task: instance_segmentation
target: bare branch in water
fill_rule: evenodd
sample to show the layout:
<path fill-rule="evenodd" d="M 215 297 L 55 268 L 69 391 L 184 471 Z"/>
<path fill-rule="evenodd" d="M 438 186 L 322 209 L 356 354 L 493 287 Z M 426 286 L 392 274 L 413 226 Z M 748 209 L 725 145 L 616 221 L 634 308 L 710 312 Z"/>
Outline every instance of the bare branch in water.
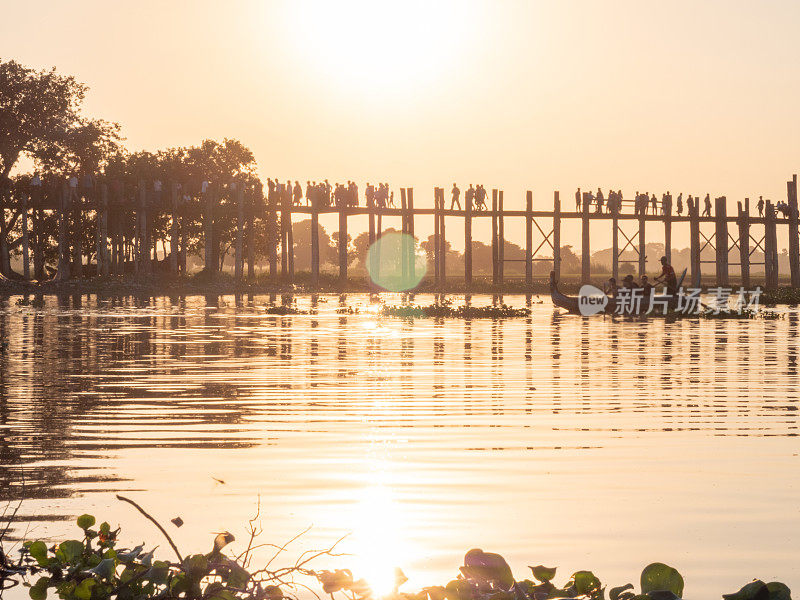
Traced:
<path fill-rule="evenodd" d="M 160 530 L 167 540 L 177 556 L 179 563 L 183 564 L 183 560 L 177 547 L 172 539 L 167 532 L 156 519 L 146 512 L 142 507 L 132 500 L 120 495 L 116 495 L 116 498 L 121 501 L 128 503 L 135 507 L 139 512 L 153 523 Z"/>

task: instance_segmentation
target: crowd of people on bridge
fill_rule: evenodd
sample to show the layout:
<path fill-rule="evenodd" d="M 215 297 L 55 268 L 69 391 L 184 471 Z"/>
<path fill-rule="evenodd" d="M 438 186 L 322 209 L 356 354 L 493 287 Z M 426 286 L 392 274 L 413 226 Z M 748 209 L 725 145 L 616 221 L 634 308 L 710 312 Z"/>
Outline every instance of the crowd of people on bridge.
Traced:
<path fill-rule="evenodd" d="M 650 215 L 682 215 L 685 206 L 688 214 L 689 208 L 694 202 L 699 205 L 700 197 L 689 195 L 684 206 L 683 193 L 679 194 L 673 204 L 673 195 L 668 191 L 662 195 L 660 201 L 655 194 L 636 191 L 632 203 L 635 216 Z M 621 190 L 609 190 L 607 200 L 601 188 L 594 193 L 590 191 L 582 193 L 579 187 L 575 194 L 575 204 L 576 212 L 580 212 L 584 209 L 600 214 L 605 213 L 610 214 L 615 212 L 619 214 L 623 211 L 623 195 Z M 703 200 L 703 210 L 701 216 L 712 217 L 712 205 L 710 194 L 706 194 Z M 759 211 L 763 213 L 763 201 Z"/>

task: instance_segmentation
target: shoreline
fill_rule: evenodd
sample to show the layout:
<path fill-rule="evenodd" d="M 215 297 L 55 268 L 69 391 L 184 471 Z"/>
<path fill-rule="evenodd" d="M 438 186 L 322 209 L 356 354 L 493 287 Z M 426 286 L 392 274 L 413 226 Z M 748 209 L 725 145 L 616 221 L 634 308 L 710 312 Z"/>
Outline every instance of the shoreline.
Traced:
<path fill-rule="evenodd" d="M 59 281 L 38 282 L 6 280 L 0 284 L 0 297 L 94 295 L 106 297 L 144 296 L 153 297 L 246 295 L 286 295 L 395 293 L 447 295 L 528 295 L 533 296 L 550 295 L 548 279 L 535 280 L 530 286 L 523 281 L 507 281 L 501 286 L 494 285 L 489 278 L 474 281 L 468 290 L 462 280 L 451 281 L 444 287 L 431 280 L 423 280 L 415 289 L 403 292 L 381 289 L 370 285 L 366 278 L 350 278 L 344 285 L 335 278 L 321 281 L 317 286 L 310 285 L 310 277 L 297 277 L 296 283 L 276 282 L 265 277 L 256 277 L 254 281 L 236 282 L 232 276 L 222 274 L 210 280 L 201 273 L 188 276 L 157 275 L 153 276 L 108 276 Z M 775 289 L 762 291 L 761 300 L 762 305 L 800 305 L 800 289 L 784 285 Z M 580 275 L 568 275 L 561 278 L 560 287 L 565 293 L 577 294 L 581 286 Z M 717 286 L 713 283 L 707 283 L 702 286 L 704 293 Z M 601 287 L 603 278 L 599 277 L 591 283 Z M 738 289 L 738 282 L 729 282 L 728 288 Z"/>

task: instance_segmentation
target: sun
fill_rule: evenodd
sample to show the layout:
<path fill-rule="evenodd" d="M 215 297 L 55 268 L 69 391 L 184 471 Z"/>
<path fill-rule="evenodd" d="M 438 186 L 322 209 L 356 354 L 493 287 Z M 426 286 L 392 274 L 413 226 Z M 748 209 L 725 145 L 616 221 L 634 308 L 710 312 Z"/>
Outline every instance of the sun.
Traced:
<path fill-rule="evenodd" d="M 414 0 L 393 1 L 385 0 L 296 0 L 283 5 L 285 26 L 299 60 L 298 67 L 321 80 L 320 92 L 326 94 L 332 91 L 364 95 L 380 99 L 399 94 L 417 94 L 434 85 L 450 70 L 455 68 L 469 36 L 470 23 L 474 21 L 473 3 L 439 0 L 435 2 Z"/>

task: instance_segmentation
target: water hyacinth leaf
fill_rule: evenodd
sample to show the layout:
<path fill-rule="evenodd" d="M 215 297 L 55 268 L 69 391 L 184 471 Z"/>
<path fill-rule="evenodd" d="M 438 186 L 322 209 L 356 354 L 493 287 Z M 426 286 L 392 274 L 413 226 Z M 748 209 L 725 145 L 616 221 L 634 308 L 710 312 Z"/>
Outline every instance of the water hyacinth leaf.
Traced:
<path fill-rule="evenodd" d="M 43 541 L 38 541 L 31 543 L 27 550 L 30 554 L 37 562 L 41 566 L 46 566 L 48 562 L 47 555 L 47 548 Z"/>
<path fill-rule="evenodd" d="M 206 556 L 201 554 L 195 554 L 184 559 L 183 566 L 186 573 L 189 578 L 194 581 L 198 581 L 204 577 L 209 572 L 208 560 Z"/>
<path fill-rule="evenodd" d="M 572 581 L 576 591 L 580 595 L 590 595 L 599 590 L 602 584 L 598 578 L 590 571 L 577 571 L 572 576 Z"/>
<path fill-rule="evenodd" d="M 641 576 L 641 590 L 644 595 L 652 591 L 672 591 L 677 597 L 682 597 L 684 588 L 684 580 L 677 570 L 662 563 L 652 563 L 643 570 Z"/>
<path fill-rule="evenodd" d="M 280 587 L 275 585 L 268 585 L 264 590 L 264 596 L 266 600 L 281 600 L 285 597 Z"/>
<path fill-rule="evenodd" d="M 50 578 L 45 576 L 39 578 L 35 584 L 31 587 L 29 591 L 29 595 L 32 600 L 45 600 L 47 596 L 47 589 L 50 582 Z"/>
<path fill-rule="evenodd" d="M 104 559 L 96 566 L 87 572 L 94 574 L 103 579 L 110 579 L 114 573 L 116 568 L 116 563 L 114 559 L 108 558 L 109 559 Z"/>
<path fill-rule="evenodd" d="M 769 600 L 791 600 L 791 593 L 789 588 L 784 584 L 780 582 L 769 582 L 767 586 L 769 593 Z"/>
<path fill-rule="evenodd" d="M 726 600 L 769 600 L 769 590 L 764 582 L 760 580 L 755 580 L 743 586 L 738 592 L 730 594 L 724 594 L 723 597 Z"/>
<path fill-rule="evenodd" d="M 142 565 L 148 568 L 152 566 L 153 559 L 156 548 L 153 548 L 152 550 L 145 554 L 141 556 L 139 560 Z"/>
<path fill-rule="evenodd" d="M 92 527 L 96 522 L 94 515 L 84 514 L 77 518 L 77 524 L 80 529 L 86 530 Z"/>
<path fill-rule="evenodd" d="M 226 532 L 219 533 L 215 538 L 214 543 L 213 553 L 218 553 L 227 545 L 236 540 L 232 533 Z"/>
<path fill-rule="evenodd" d="M 534 578 L 539 581 L 542 582 L 552 581 L 556 574 L 557 567 L 548 568 L 542 565 L 535 566 L 531 566 L 529 567 L 532 571 Z"/>
<path fill-rule="evenodd" d="M 315 575 L 322 585 L 326 594 L 332 594 L 340 590 L 349 588 L 353 581 L 352 573 L 346 569 L 340 570 L 338 569 L 332 572 L 326 570 L 315 573 Z"/>
<path fill-rule="evenodd" d="M 84 550 L 84 546 L 82 542 L 75 540 L 68 540 L 58 545 L 56 552 L 56 556 L 63 562 L 69 564 L 74 564 L 81 556 Z"/>
<path fill-rule="evenodd" d="M 79 600 L 90 600 L 92 593 L 92 588 L 98 583 L 93 579 L 89 578 L 84 580 L 79 584 L 78 584 L 74 592 L 74 596 Z"/>
<path fill-rule="evenodd" d="M 610 600 L 618 600 L 623 592 L 625 592 L 634 588 L 633 584 L 629 583 L 625 585 L 612 588 L 609 592 L 609 596 Z"/>
<path fill-rule="evenodd" d="M 144 547 L 144 544 L 140 544 L 131 550 L 125 553 L 118 553 L 117 556 L 120 562 L 126 563 L 134 560 L 139 557 Z"/>
<path fill-rule="evenodd" d="M 667 590 L 660 590 L 658 591 L 651 591 L 645 596 L 651 600 L 681 600 L 681 598 L 672 592 Z"/>
<path fill-rule="evenodd" d="M 164 561 L 155 560 L 148 573 L 147 578 L 157 584 L 162 584 L 166 582 L 169 569 L 169 565 Z"/>
<path fill-rule="evenodd" d="M 497 584 L 504 589 L 508 590 L 514 585 L 514 578 L 510 567 L 504 558 L 500 554 L 483 552 L 481 549 L 472 549 L 466 553 L 464 560 L 464 567 L 460 568 L 462 573 L 466 578 L 479 583 L 484 582 Z"/>

